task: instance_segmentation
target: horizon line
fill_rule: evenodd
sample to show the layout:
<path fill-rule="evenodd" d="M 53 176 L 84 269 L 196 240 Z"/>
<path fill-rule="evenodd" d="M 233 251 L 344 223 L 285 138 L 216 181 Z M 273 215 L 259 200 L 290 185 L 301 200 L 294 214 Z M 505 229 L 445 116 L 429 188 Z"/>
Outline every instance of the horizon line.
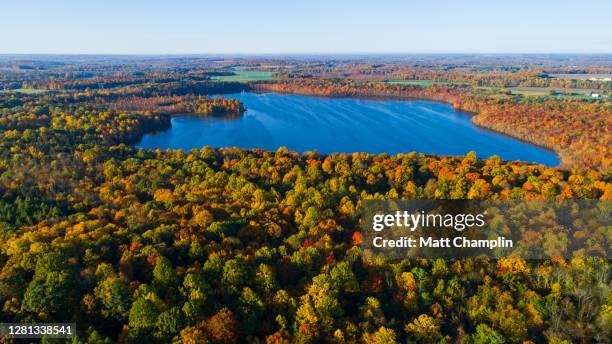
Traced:
<path fill-rule="evenodd" d="M 202 52 L 194 53 L 187 52 L 183 53 L 121 53 L 112 52 L 110 53 L 102 52 L 0 52 L 0 56 L 32 55 L 45 56 L 71 55 L 78 56 L 275 56 L 288 55 L 311 56 L 340 55 L 500 55 L 504 56 L 511 55 L 612 55 L 612 51 L 608 52 L 468 52 L 470 51 L 462 52 L 344 52 L 341 51 L 337 52 L 264 52 L 260 53 L 254 52 L 245 52 L 225 53 L 221 52 L 209 53 Z"/>

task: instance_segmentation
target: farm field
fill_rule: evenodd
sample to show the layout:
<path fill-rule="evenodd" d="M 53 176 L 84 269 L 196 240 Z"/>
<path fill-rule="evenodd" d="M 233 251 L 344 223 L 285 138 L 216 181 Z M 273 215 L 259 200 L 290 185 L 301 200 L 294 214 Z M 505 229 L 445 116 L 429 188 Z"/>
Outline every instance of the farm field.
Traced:
<path fill-rule="evenodd" d="M 7 92 L 5 93 L 12 92 L 16 92 L 24 94 L 41 94 L 49 92 L 49 90 L 39 89 L 23 88 L 19 88 L 21 89 L 2 90 L 0 90 L 0 92 Z"/>
<path fill-rule="evenodd" d="M 235 75 L 213 76 L 212 78 L 213 80 L 229 82 L 243 82 L 262 81 L 266 81 L 273 80 L 273 72 L 255 71 L 236 71 Z"/>
<path fill-rule="evenodd" d="M 509 90 L 511 95 L 533 96 L 538 97 L 551 95 L 551 91 L 558 92 L 553 97 L 562 98 L 590 98 L 592 92 L 597 93 L 602 93 L 602 90 L 588 89 L 568 89 L 549 87 L 512 87 L 504 88 L 480 86 L 473 89 L 492 95 L 496 93 L 505 93 L 504 90 Z"/>
<path fill-rule="evenodd" d="M 592 92 L 597 93 L 601 93 L 601 90 L 589 89 L 569 89 L 546 87 L 513 87 L 508 89 L 514 94 L 518 94 L 526 96 L 545 96 L 550 95 L 550 92 L 553 91 L 560 93 L 559 96 L 566 96 L 579 97 L 590 96 Z"/>

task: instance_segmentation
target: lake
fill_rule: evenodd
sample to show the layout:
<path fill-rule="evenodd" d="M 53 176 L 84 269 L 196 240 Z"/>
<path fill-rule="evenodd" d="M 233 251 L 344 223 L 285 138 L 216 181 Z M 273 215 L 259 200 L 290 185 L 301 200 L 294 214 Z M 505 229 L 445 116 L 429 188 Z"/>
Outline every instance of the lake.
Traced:
<path fill-rule="evenodd" d="M 191 116 L 176 116 L 171 119 L 172 127 L 164 131 L 145 135 L 136 146 L 148 149 L 178 149 L 189 150 L 206 146 L 221 147 L 260 148 L 274 151 L 282 146 L 300 152 L 316 150 L 324 154 L 336 152 L 405 153 L 413 151 L 441 155 L 463 155 L 473 150 L 483 159 L 495 154 L 506 160 L 520 160 L 552 166 L 558 165 L 559 161 L 554 153 L 533 145 L 477 127 L 472 123 L 469 115 L 455 110 L 447 104 L 424 101 L 402 100 L 379 100 L 348 98 L 328 98 L 270 93 L 240 93 L 223 95 L 227 98 L 237 98 L 243 102 L 247 110 L 241 118 L 206 118 Z"/>

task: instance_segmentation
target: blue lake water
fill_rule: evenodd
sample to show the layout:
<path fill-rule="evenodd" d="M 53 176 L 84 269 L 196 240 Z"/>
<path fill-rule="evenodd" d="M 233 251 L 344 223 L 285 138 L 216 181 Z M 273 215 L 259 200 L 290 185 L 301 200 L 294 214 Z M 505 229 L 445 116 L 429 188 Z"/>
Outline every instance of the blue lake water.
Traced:
<path fill-rule="evenodd" d="M 145 135 L 136 146 L 149 149 L 179 149 L 188 150 L 205 146 L 220 147 L 261 148 L 274 151 L 282 146 L 301 152 L 315 149 L 324 154 L 336 152 L 405 153 L 413 151 L 441 155 L 463 155 L 472 150 L 481 158 L 497 155 L 506 160 L 520 160 L 554 166 L 560 164 L 556 155 L 546 150 L 475 126 L 467 114 L 455 111 L 450 105 L 425 101 L 387 100 L 377 100 L 346 98 L 325 98 L 295 95 L 275 94 L 240 93 L 225 95 L 226 98 L 239 98 L 248 109 L 243 116 L 235 119 L 179 116 L 171 118 L 172 127 L 164 131 Z"/>

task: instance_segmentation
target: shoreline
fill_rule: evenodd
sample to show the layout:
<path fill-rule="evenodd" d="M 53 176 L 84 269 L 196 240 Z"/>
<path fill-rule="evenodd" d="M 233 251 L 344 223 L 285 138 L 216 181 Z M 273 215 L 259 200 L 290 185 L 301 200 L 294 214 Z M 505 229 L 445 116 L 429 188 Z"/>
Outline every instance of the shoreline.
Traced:
<path fill-rule="evenodd" d="M 485 127 L 472 121 L 473 125 L 483 130 L 510 138 L 517 140 L 523 143 L 531 145 L 537 147 L 550 153 L 555 155 L 559 161 L 559 164 L 554 167 L 558 168 L 567 169 L 564 162 L 562 157 L 561 157 L 560 153 L 549 147 L 536 143 L 517 137 L 511 135 L 507 133 L 493 129 L 494 128 Z"/>

